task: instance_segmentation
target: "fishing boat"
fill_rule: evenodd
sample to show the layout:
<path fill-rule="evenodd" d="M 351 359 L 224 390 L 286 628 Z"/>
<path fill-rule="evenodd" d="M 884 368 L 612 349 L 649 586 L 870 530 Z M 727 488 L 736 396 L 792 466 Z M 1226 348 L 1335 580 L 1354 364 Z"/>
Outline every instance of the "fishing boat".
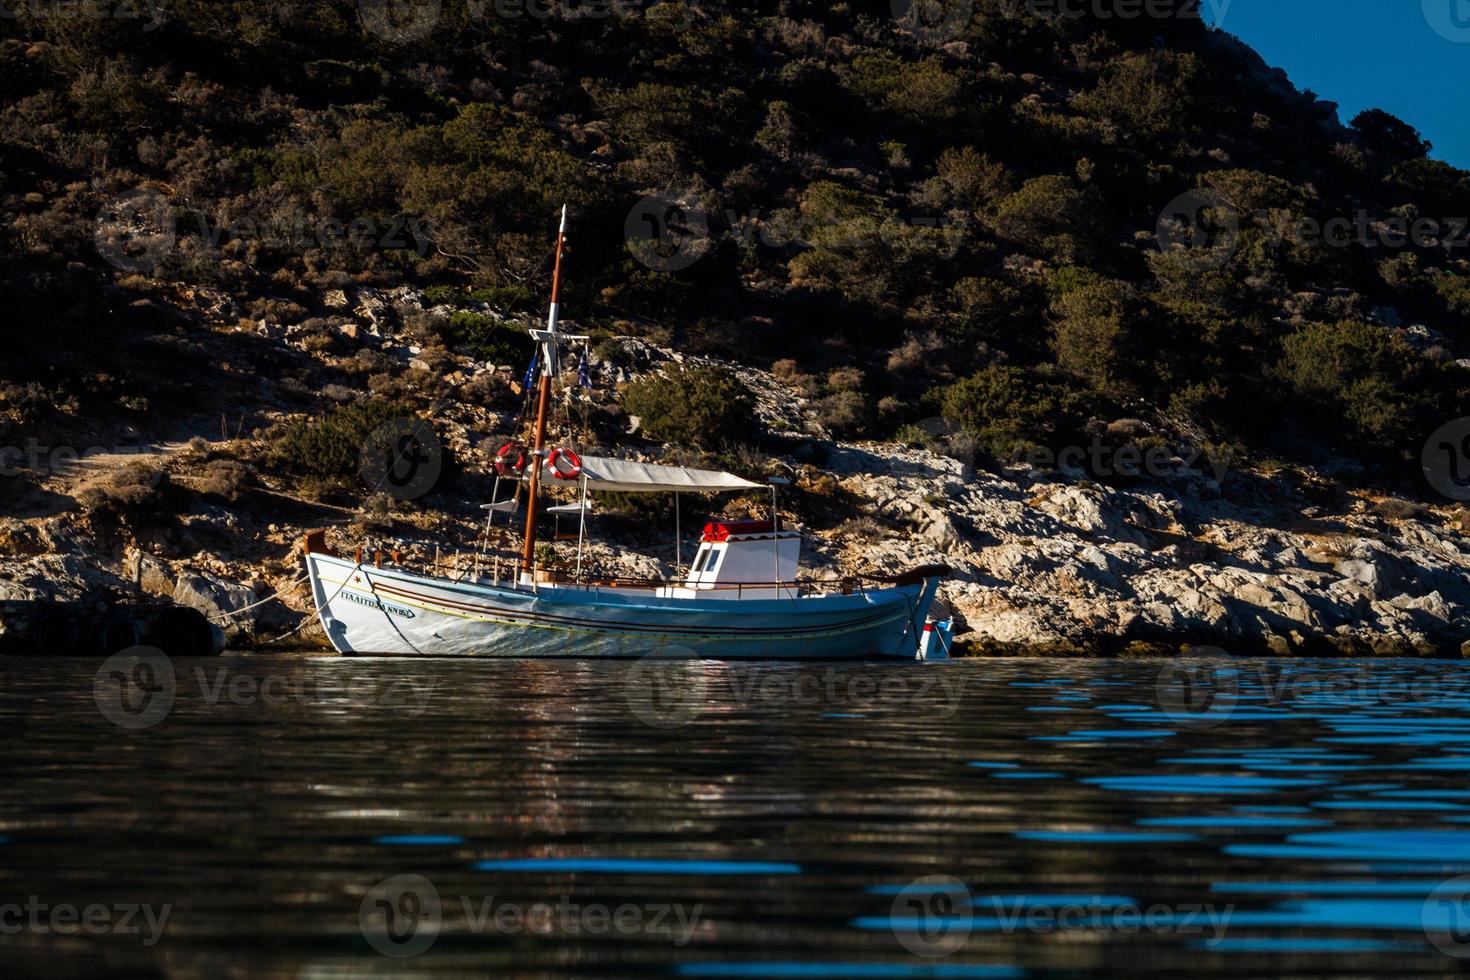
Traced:
<path fill-rule="evenodd" d="M 727 472 L 578 454 L 573 447 L 547 447 L 548 404 L 560 376 L 560 346 L 571 338 L 559 332 L 559 298 L 567 217 L 563 207 L 556 243 L 550 310 L 545 328 L 529 331 L 536 342 L 534 435 L 528 447 L 509 441 L 497 455 L 497 491 L 502 477 L 513 479 L 517 497 L 487 504 L 487 535 L 497 513 L 516 514 L 524 490 L 524 521 L 518 554 L 505 559 L 477 553 L 474 564 L 454 574 L 415 570 L 359 551 L 348 557 L 329 548 L 322 530 L 307 534 L 303 551 L 318 616 L 332 646 L 341 654 L 515 657 L 619 657 L 664 656 L 795 659 L 882 656 L 924 659 L 942 655 L 947 625 L 927 622 L 945 567 L 932 564 L 891 575 L 871 574 L 818 583 L 799 578 L 801 532 L 780 527 L 776 480 L 764 485 Z M 687 569 L 668 579 L 637 579 L 606 574 L 583 560 L 593 492 L 708 494 L 771 492 L 770 518 L 707 523 Z M 575 502 L 544 508 L 557 516 L 577 515 L 577 563 L 568 569 L 546 568 L 537 559 L 538 515 L 548 485 L 575 491 Z"/>

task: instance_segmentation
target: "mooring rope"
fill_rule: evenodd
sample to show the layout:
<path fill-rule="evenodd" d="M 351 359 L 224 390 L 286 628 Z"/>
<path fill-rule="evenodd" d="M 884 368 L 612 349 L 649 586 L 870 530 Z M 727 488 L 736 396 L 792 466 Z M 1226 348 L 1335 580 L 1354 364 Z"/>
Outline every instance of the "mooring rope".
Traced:
<path fill-rule="evenodd" d="M 300 577 L 281 590 L 266 598 L 238 609 L 230 610 L 218 614 L 218 618 L 229 618 L 259 607 L 286 594 L 305 582 L 308 576 L 304 572 Z M 217 617 L 206 617 L 213 621 Z"/>

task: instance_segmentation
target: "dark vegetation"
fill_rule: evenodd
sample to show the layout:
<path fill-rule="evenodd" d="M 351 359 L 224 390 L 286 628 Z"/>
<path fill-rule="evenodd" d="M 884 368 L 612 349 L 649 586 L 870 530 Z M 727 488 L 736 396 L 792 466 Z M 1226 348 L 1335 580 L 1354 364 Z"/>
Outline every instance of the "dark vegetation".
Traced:
<path fill-rule="evenodd" d="M 623 405 L 628 413 L 641 418 L 643 434 L 651 439 L 711 450 L 753 442 L 754 402 L 748 390 L 727 372 L 712 367 L 679 370 L 647 375 L 628 385 L 623 394 Z"/>
<path fill-rule="evenodd" d="M 247 404 L 261 376 L 310 401 L 326 383 L 370 388 L 384 401 L 416 395 L 368 352 L 336 372 L 258 344 L 228 349 L 190 296 L 222 293 L 242 317 L 297 325 L 322 316 L 326 290 L 413 284 L 440 302 L 474 298 L 508 314 L 537 308 L 546 292 L 554 214 L 567 201 L 575 214 L 563 304 L 594 337 L 627 332 L 772 368 L 801 384 L 838 433 L 887 437 L 941 412 L 994 455 L 1081 438 L 1121 419 L 1143 419 L 1157 431 L 1307 462 L 1337 452 L 1398 473 L 1437 424 L 1466 412 L 1470 301 L 1465 242 L 1352 241 L 1339 248 L 1294 233 L 1302 220 L 1366 214 L 1376 223 L 1470 216 L 1470 175 L 1433 160 L 1413 129 L 1380 111 L 1340 125 L 1331 106 L 1289 87 L 1239 44 L 1191 19 L 1054 18 L 983 0 L 961 32 L 939 45 L 904 31 L 882 3 L 664 4 L 501 16 L 496 5 L 447 0 L 434 31 L 409 41 L 386 38 L 347 0 L 174 0 L 159 25 L 138 17 L 59 16 L 24 4 L 0 23 L 0 194 L 9 323 L 0 374 L 1 437 L 47 421 L 178 416 L 225 392 Z M 705 218 L 710 240 L 698 260 L 668 272 L 639 263 L 623 241 L 631 208 L 649 193 L 680 199 Z M 142 188 L 165 202 L 178 236 L 156 266 L 109 265 L 97 247 L 98 214 L 111 199 Z M 1196 188 L 1210 194 L 1201 222 L 1239 225 L 1232 248 L 1162 249 L 1154 233 L 1169 202 Z M 437 328 L 442 342 L 492 362 L 524 364 L 525 338 L 478 313 L 460 313 Z M 663 398 L 701 398 L 697 387 L 627 394 L 651 434 L 697 444 L 726 421 L 664 410 Z M 372 428 L 374 409 L 288 432 L 321 481 L 352 471 L 333 430 Z M 1387 308 L 1444 336 L 1414 347 Z M 309 350 L 344 353 L 333 330 L 311 327 Z M 219 473 L 220 495 L 239 493 L 243 474 Z"/>

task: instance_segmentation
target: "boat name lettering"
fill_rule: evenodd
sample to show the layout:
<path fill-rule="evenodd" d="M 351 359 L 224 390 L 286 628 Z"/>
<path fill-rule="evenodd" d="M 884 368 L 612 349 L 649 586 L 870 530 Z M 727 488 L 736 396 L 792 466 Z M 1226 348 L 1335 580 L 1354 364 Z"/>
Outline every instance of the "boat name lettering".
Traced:
<path fill-rule="evenodd" d="M 415 618 L 415 612 L 411 609 L 401 606 L 383 602 L 380 598 L 360 595 L 343 589 L 341 594 L 342 598 L 358 604 L 382 610 L 390 614 L 406 618 Z"/>

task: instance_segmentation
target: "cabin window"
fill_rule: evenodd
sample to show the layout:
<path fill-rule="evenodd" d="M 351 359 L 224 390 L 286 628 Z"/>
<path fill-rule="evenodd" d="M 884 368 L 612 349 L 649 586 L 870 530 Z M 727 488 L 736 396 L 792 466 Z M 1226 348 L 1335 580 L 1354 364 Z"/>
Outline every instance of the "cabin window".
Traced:
<path fill-rule="evenodd" d="M 709 549 L 701 548 L 694 561 L 691 567 L 690 575 L 698 575 L 703 570 L 704 565 L 710 554 Z"/>
<path fill-rule="evenodd" d="M 724 554 L 724 550 L 712 550 L 709 555 L 709 559 L 706 565 L 705 572 L 712 575 L 717 569 L 720 562 L 720 558 Z"/>

